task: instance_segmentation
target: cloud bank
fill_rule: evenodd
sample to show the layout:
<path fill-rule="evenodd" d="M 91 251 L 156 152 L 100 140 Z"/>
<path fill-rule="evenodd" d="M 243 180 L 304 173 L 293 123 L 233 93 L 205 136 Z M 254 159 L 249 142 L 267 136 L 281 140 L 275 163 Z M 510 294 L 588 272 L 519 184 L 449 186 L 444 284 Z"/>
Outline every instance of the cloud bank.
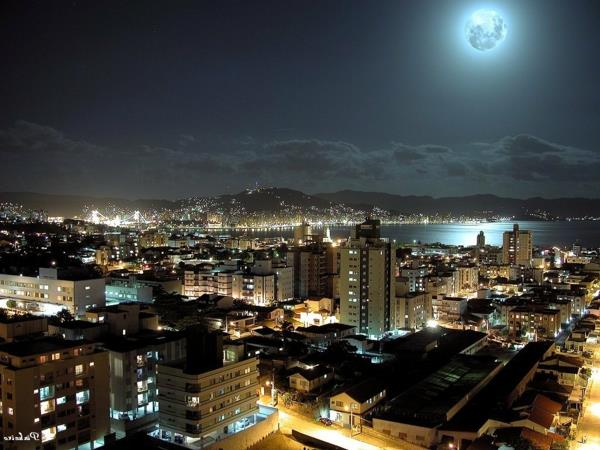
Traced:
<path fill-rule="evenodd" d="M 136 198 L 175 198 L 194 195 L 211 195 L 227 192 L 236 192 L 257 183 L 266 185 L 283 186 L 310 192 L 354 189 L 395 193 L 439 196 L 487 193 L 516 197 L 545 196 L 577 196 L 598 197 L 600 190 L 600 152 L 554 143 L 526 133 L 485 142 L 481 141 L 455 146 L 433 144 L 411 145 L 394 141 L 382 148 L 366 149 L 351 143 L 337 140 L 299 139 L 261 142 L 251 137 L 210 142 L 189 134 L 174 136 L 172 145 L 160 146 L 145 144 L 134 147 L 107 147 L 72 138 L 53 128 L 25 121 L 18 121 L 11 127 L 0 131 L 0 155 L 4 169 L 0 184 L 1 191 L 36 191 L 54 193 L 81 193 L 91 195 Z"/>

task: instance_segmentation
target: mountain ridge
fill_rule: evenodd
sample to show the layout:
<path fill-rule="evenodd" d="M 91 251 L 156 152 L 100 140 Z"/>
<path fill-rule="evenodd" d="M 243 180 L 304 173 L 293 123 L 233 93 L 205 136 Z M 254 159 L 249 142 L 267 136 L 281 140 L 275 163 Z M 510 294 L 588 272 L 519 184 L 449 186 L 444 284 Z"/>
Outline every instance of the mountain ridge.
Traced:
<path fill-rule="evenodd" d="M 494 194 L 475 194 L 467 196 L 440 197 L 392 194 L 383 192 L 347 190 L 311 194 L 288 188 L 256 188 L 243 191 L 236 194 L 222 194 L 217 196 L 191 197 L 176 200 L 156 199 L 126 199 L 114 197 L 98 197 L 81 195 L 45 194 L 30 192 L 0 192 L 0 202 L 10 202 L 20 204 L 29 209 L 44 209 L 51 215 L 70 217 L 80 215 L 85 207 L 99 209 L 113 207 L 133 210 L 162 209 L 177 209 L 193 203 L 203 202 L 217 208 L 227 208 L 234 205 L 240 209 L 248 211 L 267 211 L 280 212 L 291 208 L 321 210 L 335 208 L 352 208 L 363 211 L 378 208 L 398 214 L 445 214 L 460 215 L 493 214 L 509 216 L 526 216 L 542 218 L 539 214 L 547 214 L 553 217 L 580 217 L 589 216 L 600 217 L 600 199 L 577 197 L 567 197 L 550 199 L 539 197 L 520 199 L 498 196 Z"/>

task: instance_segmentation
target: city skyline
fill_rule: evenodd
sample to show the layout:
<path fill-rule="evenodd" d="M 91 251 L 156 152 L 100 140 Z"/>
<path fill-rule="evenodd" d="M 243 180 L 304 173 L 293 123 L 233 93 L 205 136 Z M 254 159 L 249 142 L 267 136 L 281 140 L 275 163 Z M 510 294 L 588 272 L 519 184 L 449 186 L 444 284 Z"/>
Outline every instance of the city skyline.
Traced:
<path fill-rule="evenodd" d="M 255 450 L 600 450 L 600 114 L 599 2 L 552 0 L 284 0 L 106 0 L 0 1 L 0 161 L 0 390 L 0 450 L 120 450 L 124 449 Z"/>
<path fill-rule="evenodd" d="M 4 107 L 0 113 L 0 154 L 13 169 L 0 181 L 0 191 L 31 191 L 139 198 L 176 198 L 238 192 L 255 184 L 284 186 L 313 193 L 352 189 L 439 197 L 487 193 L 511 197 L 598 197 L 600 158 L 597 103 L 600 92 L 595 81 L 600 62 L 590 56 L 599 37 L 594 18 L 599 7 L 591 1 L 568 5 L 558 1 L 508 2 L 390 2 L 307 3 L 299 2 L 238 2 L 183 2 L 176 8 L 138 2 L 96 4 L 71 2 L 31 5 L 24 2 L 3 2 L 4 25 L 0 30 L 0 46 L 9 70 L 0 75 Z M 482 54 L 468 45 L 463 29 L 470 14 L 482 7 L 494 8 L 503 16 L 509 32 L 498 47 Z"/>

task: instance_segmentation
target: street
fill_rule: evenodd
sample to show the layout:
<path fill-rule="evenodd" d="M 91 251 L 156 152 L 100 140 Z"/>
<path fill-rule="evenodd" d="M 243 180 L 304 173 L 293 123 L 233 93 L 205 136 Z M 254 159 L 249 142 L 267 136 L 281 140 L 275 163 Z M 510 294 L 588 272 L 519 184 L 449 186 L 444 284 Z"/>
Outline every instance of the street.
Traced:
<path fill-rule="evenodd" d="M 278 407 L 279 415 L 280 431 L 286 435 L 290 435 L 292 430 L 296 430 L 302 433 L 316 438 L 326 442 L 330 442 L 349 450 L 354 450 L 401 449 L 401 447 L 391 440 L 383 439 L 361 433 L 350 438 L 350 430 L 333 425 L 328 427 L 316 421 L 307 418 L 299 414 L 284 407 L 280 404 Z"/>
<path fill-rule="evenodd" d="M 589 382 L 587 394 L 583 405 L 582 416 L 579 421 L 577 428 L 577 438 L 574 444 L 576 449 L 585 450 L 600 450 L 600 344 L 588 344 L 585 349 L 593 352 L 592 376 Z"/>

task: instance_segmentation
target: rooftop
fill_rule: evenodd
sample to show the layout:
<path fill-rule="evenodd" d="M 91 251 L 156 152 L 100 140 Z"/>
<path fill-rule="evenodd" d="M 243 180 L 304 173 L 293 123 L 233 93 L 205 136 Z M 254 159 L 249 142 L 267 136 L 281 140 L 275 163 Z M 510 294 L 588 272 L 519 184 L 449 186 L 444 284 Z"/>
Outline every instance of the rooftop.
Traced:
<path fill-rule="evenodd" d="M 346 388 L 339 390 L 335 395 L 345 393 L 353 399 L 361 403 L 362 403 L 385 390 L 385 386 L 382 381 L 375 378 L 369 378 Z"/>
<path fill-rule="evenodd" d="M 59 327 L 66 329 L 81 329 L 96 328 L 105 326 L 105 324 L 83 320 L 74 320 L 70 321 L 62 321 L 64 322 L 57 321 L 53 321 L 49 324 L 51 325 Z"/>
<path fill-rule="evenodd" d="M 540 341 L 529 343 L 511 359 L 483 390 L 474 397 L 471 402 L 447 423 L 443 428 L 449 430 L 478 430 L 485 421 L 498 413 L 498 408 L 503 409 L 508 396 L 523 379 L 554 345 L 553 341 Z"/>
<path fill-rule="evenodd" d="M 305 369 L 298 367 L 293 369 L 288 377 L 298 374 L 307 380 L 310 381 L 317 379 L 326 374 L 331 373 L 331 369 L 323 365 L 319 365 L 309 369 Z"/>
<path fill-rule="evenodd" d="M 355 326 L 338 323 L 331 323 L 323 325 L 313 325 L 306 327 L 299 327 L 295 330 L 300 333 L 306 332 L 317 334 L 323 334 L 335 332 L 340 332 L 350 330 L 355 328 Z"/>
<path fill-rule="evenodd" d="M 489 376 L 499 365 L 493 357 L 483 357 L 460 355 L 454 358 L 447 364 L 394 399 L 391 403 L 388 410 L 382 415 L 383 419 L 396 421 L 404 423 L 410 423 L 434 426 L 445 422 L 451 409 Z"/>
<path fill-rule="evenodd" d="M 126 352 L 154 345 L 158 345 L 181 339 L 185 339 L 185 335 L 179 332 L 147 330 L 143 330 L 134 335 L 119 337 L 108 338 L 102 345 L 102 347 L 108 350 L 118 352 Z"/>
<path fill-rule="evenodd" d="M 8 315 L 0 314 L 0 323 L 7 324 L 11 323 L 15 323 L 31 321 L 36 321 L 45 320 L 47 317 L 36 316 L 29 314 L 20 314 Z"/>
<path fill-rule="evenodd" d="M 11 355 L 20 357 L 37 355 L 54 351 L 61 350 L 93 344 L 91 341 L 79 340 L 66 340 L 55 337 L 42 337 L 44 338 L 26 341 L 13 342 L 0 345 L 0 353 L 6 353 Z"/>

